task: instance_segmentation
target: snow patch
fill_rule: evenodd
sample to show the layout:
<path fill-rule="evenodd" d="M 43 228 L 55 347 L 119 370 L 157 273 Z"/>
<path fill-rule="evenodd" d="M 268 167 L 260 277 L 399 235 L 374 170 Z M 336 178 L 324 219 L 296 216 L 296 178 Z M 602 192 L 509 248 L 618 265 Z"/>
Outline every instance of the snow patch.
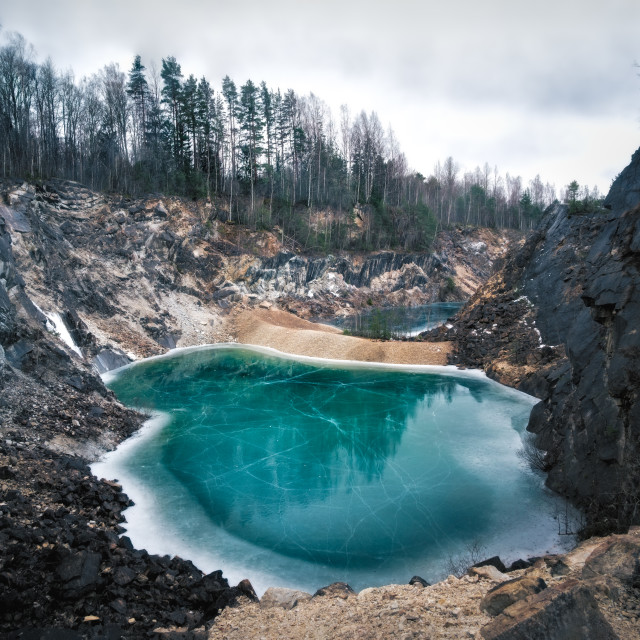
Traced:
<path fill-rule="evenodd" d="M 81 358 L 84 357 L 80 348 L 76 345 L 59 312 L 52 312 L 50 313 L 44 312 L 48 320 L 47 325 L 47 329 L 52 332 L 55 331 L 59 336 L 61 340 Z M 51 323 L 53 325 L 53 329 L 49 329 Z"/>
<path fill-rule="evenodd" d="M 72 337 L 59 312 L 48 312 L 41 309 L 38 305 L 34 303 L 34 306 L 47 318 L 45 326 L 48 332 L 55 334 L 71 349 L 81 358 L 84 358 L 83 354 L 80 348 L 77 346 Z"/>

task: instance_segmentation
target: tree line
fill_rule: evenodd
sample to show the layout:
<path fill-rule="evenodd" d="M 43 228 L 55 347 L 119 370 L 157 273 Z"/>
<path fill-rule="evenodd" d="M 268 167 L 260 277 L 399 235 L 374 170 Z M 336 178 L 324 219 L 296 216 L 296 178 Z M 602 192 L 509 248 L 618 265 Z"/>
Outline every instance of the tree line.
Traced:
<path fill-rule="evenodd" d="M 110 63 L 100 71 L 77 82 L 72 71 L 59 72 L 50 59 L 38 64 L 33 50 L 20 34 L 9 34 L 0 50 L 0 133 L 2 176 L 38 179 L 57 177 L 78 181 L 94 189 L 136 195 L 158 192 L 215 200 L 220 217 L 259 228 L 275 228 L 306 246 L 321 248 L 398 248 L 417 251 L 428 247 L 439 227 L 455 225 L 530 228 L 556 196 L 554 187 L 537 177 L 525 185 L 520 177 L 502 176 L 488 165 L 463 174 L 451 157 L 438 164 L 428 177 L 410 169 L 391 128 L 384 128 L 375 112 L 353 114 L 343 104 L 337 119 L 325 102 L 315 95 L 302 96 L 248 80 L 239 86 L 227 76 L 216 90 L 207 79 L 184 74 L 178 61 L 170 56 L 148 69 L 137 55 L 127 73 Z"/>

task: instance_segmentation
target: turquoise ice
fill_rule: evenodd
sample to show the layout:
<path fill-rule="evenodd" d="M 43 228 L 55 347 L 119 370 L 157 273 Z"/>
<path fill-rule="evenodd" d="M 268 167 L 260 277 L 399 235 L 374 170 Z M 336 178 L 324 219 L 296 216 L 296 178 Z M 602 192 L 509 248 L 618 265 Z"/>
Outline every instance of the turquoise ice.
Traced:
<path fill-rule="evenodd" d="M 356 588 L 393 582 L 405 582 L 417 572 L 430 580 L 446 574 L 447 559 L 476 542 L 514 556 L 537 553 L 558 544 L 555 499 L 543 487 L 543 479 L 530 471 L 517 455 L 534 399 L 493 382 L 476 372 L 459 372 L 451 368 L 414 367 L 409 370 L 283 357 L 261 350 L 224 346 L 175 353 L 170 357 L 147 360 L 123 370 L 108 384 L 124 404 L 163 414 L 167 418 L 106 463 L 100 475 L 126 477 L 125 491 L 135 485 L 147 507 L 143 515 L 127 514 L 138 546 L 189 556 L 238 579 L 249 577 L 258 587 L 279 584 L 314 589 L 334 580 L 346 580 Z"/>

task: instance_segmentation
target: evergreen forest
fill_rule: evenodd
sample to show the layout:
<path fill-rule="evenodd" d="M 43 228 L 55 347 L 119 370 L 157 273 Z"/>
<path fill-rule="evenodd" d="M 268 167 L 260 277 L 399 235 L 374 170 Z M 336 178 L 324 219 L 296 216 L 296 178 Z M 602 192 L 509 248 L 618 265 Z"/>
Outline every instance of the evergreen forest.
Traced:
<path fill-rule="evenodd" d="M 249 80 L 239 85 L 227 75 L 216 88 L 206 79 L 187 75 L 173 56 L 147 67 L 140 56 L 136 56 L 127 72 L 112 63 L 90 76 L 77 80 L 72 71 L 59 72 L 51 58 L 39 63 L 32 48 L 20 34 L 11 33 L 0 48 L 0 176 L 39 181 L 54 177 L 77 181 L 95 190 L 120 193 L 133 197 L 156 192 L 212 201 L 219 218 L 259 229 L 274 229 L 307 249 L 326 250 L 391 248 L 409 251 L 427 250 L 439 228 L 464 225 L 526 229 L 533 227 L 543 211 L 556 197 L 555 187 L 537 177 L 527 183 L 488 164 L 463 174 L 451 156 L 437 163 L 428 177 L 410 168 L 390 126 L 385 129 L 375 111 L 354 113 L 344 104 L 337 115 L 314 93 L 305 96 Z M 580 196 L 598 198 L 586 190 Z"/>

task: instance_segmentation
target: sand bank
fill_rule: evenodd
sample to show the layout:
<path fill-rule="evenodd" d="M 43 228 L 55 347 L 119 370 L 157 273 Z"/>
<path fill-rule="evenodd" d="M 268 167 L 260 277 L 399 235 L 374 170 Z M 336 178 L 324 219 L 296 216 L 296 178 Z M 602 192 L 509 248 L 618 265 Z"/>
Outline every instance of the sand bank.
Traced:
<path fill-rule="evenodd" d="M 447 365 L 447 356 L 451 350 L 451 343 L 413 342 L 372 340 L 345 335 L 337 328 L 307 321 L 284 311 L 269 309 L 253 309 L 241 311 L 229 317 L 229 324 L 227 328 L 237 342 L 269 347 L 291 354 L 332 359 L 403 364 Z"/>

